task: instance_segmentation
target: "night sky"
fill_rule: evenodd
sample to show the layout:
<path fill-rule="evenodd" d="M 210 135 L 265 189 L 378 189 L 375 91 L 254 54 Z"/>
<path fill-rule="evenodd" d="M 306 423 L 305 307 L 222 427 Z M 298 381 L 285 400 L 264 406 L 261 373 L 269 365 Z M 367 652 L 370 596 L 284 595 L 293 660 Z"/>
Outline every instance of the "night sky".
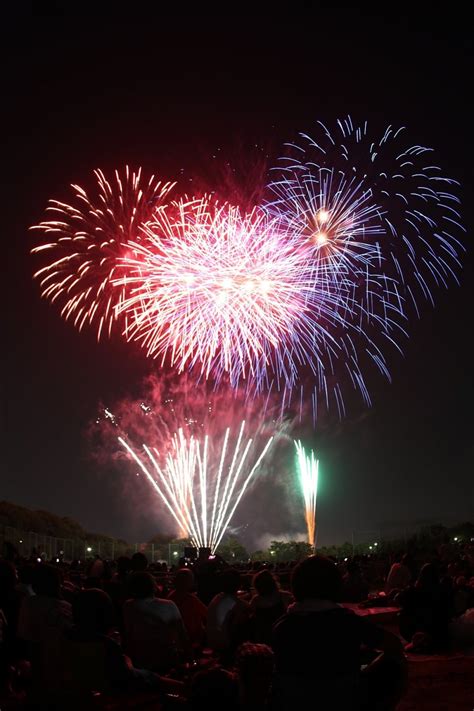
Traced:
<path fill-rule="evenodd" d="M 187 3 L 167 15 L 151 8 L 159 4 L 134 3 L 127 14 L 104 2 L 102 14 L 61 10 L 61 3 L 38 3 L 34 6 L 19 2 L 12 16 L 4 16 L 2 76 L 3 168 L 2 244 L 6 254 L 3 260 L 3 375 L 1 499 L 74 517 L 91 530 L 144 541 L 163 527 L 157 505 L 146 486 L 115 470 L 102 469 L 90 459 L 84 431 L 101 401 L 112 402 L 130 391 L 154 366 L 140 350 L 116 338 L 97 344 L 93 330 L 80 333 L 60 319 L 57 310 L 39 297 L 39 287 L 31 279 L 36 264 L 28 252 L 36 242 L 28 227 L 41 220 L 48 198 L 69 199 L 69 183 L 87 184 L 91 170 L 100 166 L 105 172 L 128 163 L 173 178 L 197 173 L 219 146 L 226 156 L 240 146 L 278 146 L 298 130 L 309 131 L 318 117 L 327 123 L 347 114 L 378 123 L 406 124 L 418 142 L 434 146 L 445 173 L 462 181 L 467 252 L 461 287 L 436 293 L 437 309 L 425 306 L 423 320 L 413 324 L 404 357 L 391 356 L 392 386 L 376 378 L 370 383 L 374 406 L 369 411 L 357 406 L 342 424 L 324 423 L 313 437 L 320 454 L 323 476 L 319 500 L 320 544 L 347 540 L 353 531 L 410 525 L 422 521 L 474 519 L 472 419 L 472 173 L 472 114 L 468 105 L 472 87 L 472 27 L 463 14 L 369 14 L 347 9 L 308 11 L 303 4 L 290 3 L 291 17 L 268 2 L 257 12 L 245 4 L 222 5 L 222 10 L 187 13 Z M 285 487 L 265 479 L 240 513 L 238 523 L 247 523 L 247 540 L 259 543 L 265 530 L 274 535 L 305 528 L 285 503 Z"/>

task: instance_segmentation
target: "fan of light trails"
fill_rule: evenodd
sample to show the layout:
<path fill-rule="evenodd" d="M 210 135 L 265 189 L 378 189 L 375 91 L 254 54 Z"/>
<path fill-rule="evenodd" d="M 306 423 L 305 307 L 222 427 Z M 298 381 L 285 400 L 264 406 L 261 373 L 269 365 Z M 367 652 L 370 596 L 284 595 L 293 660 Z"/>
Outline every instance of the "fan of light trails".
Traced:
<path fill-rule="evenodd" d="M 226 429 L 220 452 L 215 451 L 215 444 L 207 434 L 202 440 L 184 434 L 182 428 L 175 433 L 166 454 L 162 457 L 157 449 L 143 444 L 144 455 L 140 456 L 124 438 L 119 437 L 119 441 L 146 477 L 178 525 L 197 547 L 208 547 L 213 551 L 217 548 L 248 486 L 259 468 L 273 441 L 273 437 L 269 438 L 264 447 L 253 463 L 253 439 L 245 437 L 245 421 L 242 421 L 236 441 L 232 442 L 231 428 Z"/>
<path fill-rule="evenodd" d="M 154 212 L 163 202 L 174 184 L 160 182 L 153 176 L 147 179 L 143 178 L 141 168 L 136 172 L 130 170 L 127 166 L 121 175 L 117 170 L 110 181 L 101 170 L 94 171 L 96 182 L 94 194 L 89 194 L 81 187 L 74 184 L 75 198 L 73 205 L 51 200 L 47 209 L 52 217 L 31 228 L 44 233 L 48 241 L 31 251 L 48 257 L 48 263 L 33 275 L 40 280 L 42 296 L 61 305 L 61 315 L 80 329 L 86 324 L 96 325 L 98 340 L 104 332 L 110 333 L 117 316 L 117 307 L 125 299 L 127 292 L 126 278 L 120 288 L 112 287 L 112 280 L 123 274 L 121 258 L 130 253 L 130 241 L 136 242 L 141 239 L 141 226 L 152 218 Z M 128 314 L 124 314 L 125 322 L 120 324 L 121 329 L 125 328 Z"/>
<path fill-rule="evenodd" d="M 316 521 L 316 505 L 318 482 L 318 467 L 319 463 L 312 450 L 308 456 L 303 446 L 300 441 L 295 441 L 297 465 L 300 483 L 303 495 L 305 508 L 305 518 L 307 527 L 308 541 L 311 546 L 315 547 Z"/>

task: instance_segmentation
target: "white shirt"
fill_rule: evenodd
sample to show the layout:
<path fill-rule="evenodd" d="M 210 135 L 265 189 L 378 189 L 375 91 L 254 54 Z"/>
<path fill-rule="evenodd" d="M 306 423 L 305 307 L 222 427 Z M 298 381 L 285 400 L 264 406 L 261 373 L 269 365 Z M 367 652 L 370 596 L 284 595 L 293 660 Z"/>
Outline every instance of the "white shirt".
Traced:
<path fill-rule="evenodd" d="M 226 625 L 226 619 L 228 615 L 238 602 L 234 596 L 223 593 L 219 593 L 213 598 L 208 607 L 207 622 L 207 633 L 208 643 L 211 648 L 215 650 L 219 650 L 226 649 L 230 642 Z"/>
<path fill-rule="evenodd" d="M 175 603 L 169 600 L 149 597 L 144 599 L 129 600 L 124 603 L 123 610 L 126 650 L 136 666 L 153 670 L 163 669 L 173 664 L 177 658 L 185 636 L 184 628 L 180 612 Z"/>
<path fill-rule="evenodd" d="M 156 621 L 160 621 L 166 624 L 178 621 L 181 621 L 181 615 L 178 608 L 174 602 L 170 600 L 155 597 L 146 599 L 128 600 L 124 606 L 124 614 L 134 617 L 147 617 L 151 622 Z"/>

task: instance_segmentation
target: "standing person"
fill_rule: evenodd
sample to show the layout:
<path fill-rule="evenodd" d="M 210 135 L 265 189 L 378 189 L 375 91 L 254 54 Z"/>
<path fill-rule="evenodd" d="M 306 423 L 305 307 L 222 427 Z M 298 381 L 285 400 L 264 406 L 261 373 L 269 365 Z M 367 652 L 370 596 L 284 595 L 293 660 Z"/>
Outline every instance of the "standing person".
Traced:
<path fill-rule="evenodd" d="M 274 627 L 273 645 L 276 668 L 273 690 L 274 694 L 274 707 L 276 711 L 305 707 L 311 697 L 315 708 L 328 709 L 352 709 L 361 707 L 368 711 L 394 709 L 400 697 L 405 676 L 402 644 L 396 636 L 376 626 L 337 604 L 342 585 L 340 573 L 336 565 L 324 556 L 314 555 L 295 567 L 292 578 L 292 589 L 296 601 Z M 361 673 L 362 646 L 373 652 L 373 662 Z"/>

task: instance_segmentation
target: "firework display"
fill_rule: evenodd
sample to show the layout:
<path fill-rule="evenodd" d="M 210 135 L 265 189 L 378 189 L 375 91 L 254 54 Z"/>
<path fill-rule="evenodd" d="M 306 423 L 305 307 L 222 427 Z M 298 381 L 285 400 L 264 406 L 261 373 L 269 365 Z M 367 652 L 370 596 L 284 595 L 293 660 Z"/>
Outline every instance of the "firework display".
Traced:
<path fill-rule="evenodd" d="M 151 377 L 145 382 L 140 398 L 125 397 L 111 408 L 104 407 L 91 432 L 95 439 L 92 447 L 108 460 L 126 461 L 136 473 L 144 475 L 183 537 L 189 538 L 198 547 L 216 548 L 229 525 L 240 502 L 256 476 L 264 468 L 268 469 L 272 445 L 286 426 L 274 404 L 268 398 L 264 403 L 247 397 L 244 391 L 221 387 L 216 393 L 205 383 L 198 386 L 186 376 L 174 379 Z"/>
<path fill-rule="evenodd" d="M 380 363 L 384 356 L 372 343 L 360 323 L 364 318 L 353 296 L 349 279 L 343 279 L 336 290 L 333 286 L 334 277 L 326 266 L 313 263 L 304 250 L 294 250 L 291 238 L 278 221 L 259 209 L 243 215 L 238 208 L 203 199 L 173 204 L 173 221 L 166 210 L 159 210 L 143 231 L 147 238 L 131 246 L 131 255 L 120 260 L 126 276 L 113 281 L 119 286 L 127 285 L 130 296 L 121 303 L 120 310 L 135 315 L 129 322 L 127 336 L 142 343 L 148 353 L 163 363 L 168 362 L 180 372 L 190 368 L 217 382 L 226 375 L 234 388 L 249 381 L 257 392 L 266 388 L 274 381 L 289 391 L 301 380 L 300 367 L 306 367 L 315 374 L 318 391 L 340 390 L 339 378 L 332 362 L 345 360 L 346 364 L 339 376 L 350 375 L 363 391 L 364 381 L 354 346 L 355 340 L 363 341 L 369 352 L 376 351 Z"/>
<path fill-rule="evenodd" d="M 221 201 L 210 194 L 170 197 L 174 185 L 126 168 L 109 179 L 101 170 L 95 171 L 95 191 L 76 186 L 73 204 L 50 200 L 48 218 L 34 227 L 46 240 L 31 251 L 43 262 L 34 275 L 40 282 L 42 296 L 60 306 L 62 316 L 81 330 L 87 324 L 96 330 L 98 339 L 114 332 L 140 345 L 164 378 L 168 372 L 182 379 L 172 395 L 165 398 L 154 380 L 160 398 L 139 405 L 145 425 L 126 408 L 117 416 L 106 409 L 107 425 L 121 430 L 113 434 L 123 456 L 144 474 L 181 531 L 198 546 L 216 549 L 238 505 L 269 451 L 279 426 L 270 416 L 269 398 L 279 397 L 280 416 L 292 400 L 299 400 L 300 421 L 308 401 L 315 425 L 322 405 L 343 419 L 347 394 L 357 393 L 370 406 L 368 373 L 375 370 L 390 379 L 387 350 L 400 349 L 413 313 L 420 317 L 422 300 L 434 303 L 434 290 L 457 280 L 463 248 L 458 183 L 442 174 L 429 148 L 407 142 L 405 129 L 390 127 L 378 134 L 346 117 L 330 128 L 318 121 L 313 132 L 285 145 L 285 154 L 269 172 L 268 185 L 253 186 L 252 196 L 263 196 L 256 208 Z M 296 441 L 297 462 L 304 499 L 309 543 L 314 546 L 318 461 Z"/>
<path fill-rule="evenodd" d="M 316 538 L 316 504 L 318 485 L 318 474 L 319 462 L 315 457 L 313 451 L 308 455 L 300 441 L 295 441 L 297 467 L 299 479 L 304 501 L 305 518 L 307 529 L 308 542 L 314 549 Z"/>
<path fill-rule="evenodd" d="M 345 415 L 344 391 L 359 390 L 366 405 L 371 403 L 365 374 L 371 363 L 388 378 L 387 346 L 399 348 L 405 334 L 410 302 L 418 310 L 417 293 L 432 300 L 433 285 L 446 285 L 459 266 L 461 224 L 455 181 L 445 178 L 429 159 L 431 152 L 422 146 L 406 147 L 403 130 L 388 128 L 378 139 L 370 135 L 367 123 L 358 128 L 348 117 L 331 131 L 319 122 L 314 138 L 302 133 L 300 144 L 290 144 L 280 166 L 272 171 L 265 202 L 250 212 L 205 196 L 165 202 L 173 183 L 142 179 L 141 171 L 116 172 L 112 182 L 97 170 L 98 196 L 93 199 L 76 185 L 77 207 L 54 201 L 49 206 L 57 218 L 37 225 L 51 240 L 32 251 L 52 256 L 52 261 L 37 271 L 44 296 L 61 304 L 63 316 L 78 325 L 95 324 L 99 337 L 105 329 L 109 334 L 116 320 L 124 337 L 138 342 L 162 366 L 189 371 L 218 383 L 225 374 L 234 388 L 245 382 L 256 393 L 266 389 L 291 390 L 307 384 L 317 412 L 319 400 L 329 409 L 336 403 L 339 417 Z"/>
<path fill-rule="evenodd" d="M 73 205 L 51 200 L 47 209 L 49 218 L 31 228 L 44 233 L 47 241 L 31 251 L 51 260 L 33 275 L 40 280 L 42 296 L 60 305 L 62 316 L 81 330 L 85 324 L 93 325 L 97 330 L 98 340 L 103 333 L 110 335 L 118 314 L 117 307 L 128 293 L 124 282 L 120 288 L 112 288 L 112 280 L 121 273 L 121 259 L 129 252 L 131 241 L 139 241 L 141 236 L 141 226 L 146 223 L 173 187 L 172 183 L 164 183 L 153 176 L 147 179 L 143 177 L 142 170 L 132 171 L 127 166 L 123 172 L 115 171 L 113 178 L 109 180 L 101 170 L 94 171 L 96 182 L 94 193 L 89 193 L 77 184 L 72 186 L 75 192 Z"/>
<path fill-rule="evenodd" d="M 374 295 L 382 301 L 381 308 L 393 307 L 404 315 L 410 304 L 419 316 L 419 296 L 433 302 L 433 289 L 457 280 L 463 248 L 460 237 L 464 231 L 461 221 L 457 181 L 445 176 L 434 160 L 432 148 L 407 143 L 405 127 L 388 126 L 381 134 L 370 130 L 367 120 L 358 127 L 349 116 L 330 129 L 319 120 L 312 135 L 300 134 L 298 142 L 287 144 L 287 152 L 273 172 L 267 207 L 272 214 L 279 213 L 292 226 L 296 239 L 313 245 L 315 259 L 332 262 L 340 267 L 387 286 Z M 359 298 L 364 299 L 364 280 L 362 276 Z M 373 290 L 367 302 L 374 299 Z"/>
<path fill-rule="evenodd" d="M 217 548 L 252 478 L 257 471 L 273 440 L 269 439 L 253 464 L 248 463 L 252 439 L 244 439 L 245 422 L 242 422 L 234 446 L 229 445 L 231 434 L 229 427 L 225 432 L 220 453 L 214 452 L 214 444 L 206 434 L 203 441 L 185 437 L 182 428 L 172 437 L 170 449 L 161 465 L 159 451 L 143 445 L 146 457 L 140 457 L 123 437 L 119 437 L 119 441 L 143 472 L 177 523 L 181 532 L 192 541 L 196 547 L 205 547 L 213 551 Z"/>

